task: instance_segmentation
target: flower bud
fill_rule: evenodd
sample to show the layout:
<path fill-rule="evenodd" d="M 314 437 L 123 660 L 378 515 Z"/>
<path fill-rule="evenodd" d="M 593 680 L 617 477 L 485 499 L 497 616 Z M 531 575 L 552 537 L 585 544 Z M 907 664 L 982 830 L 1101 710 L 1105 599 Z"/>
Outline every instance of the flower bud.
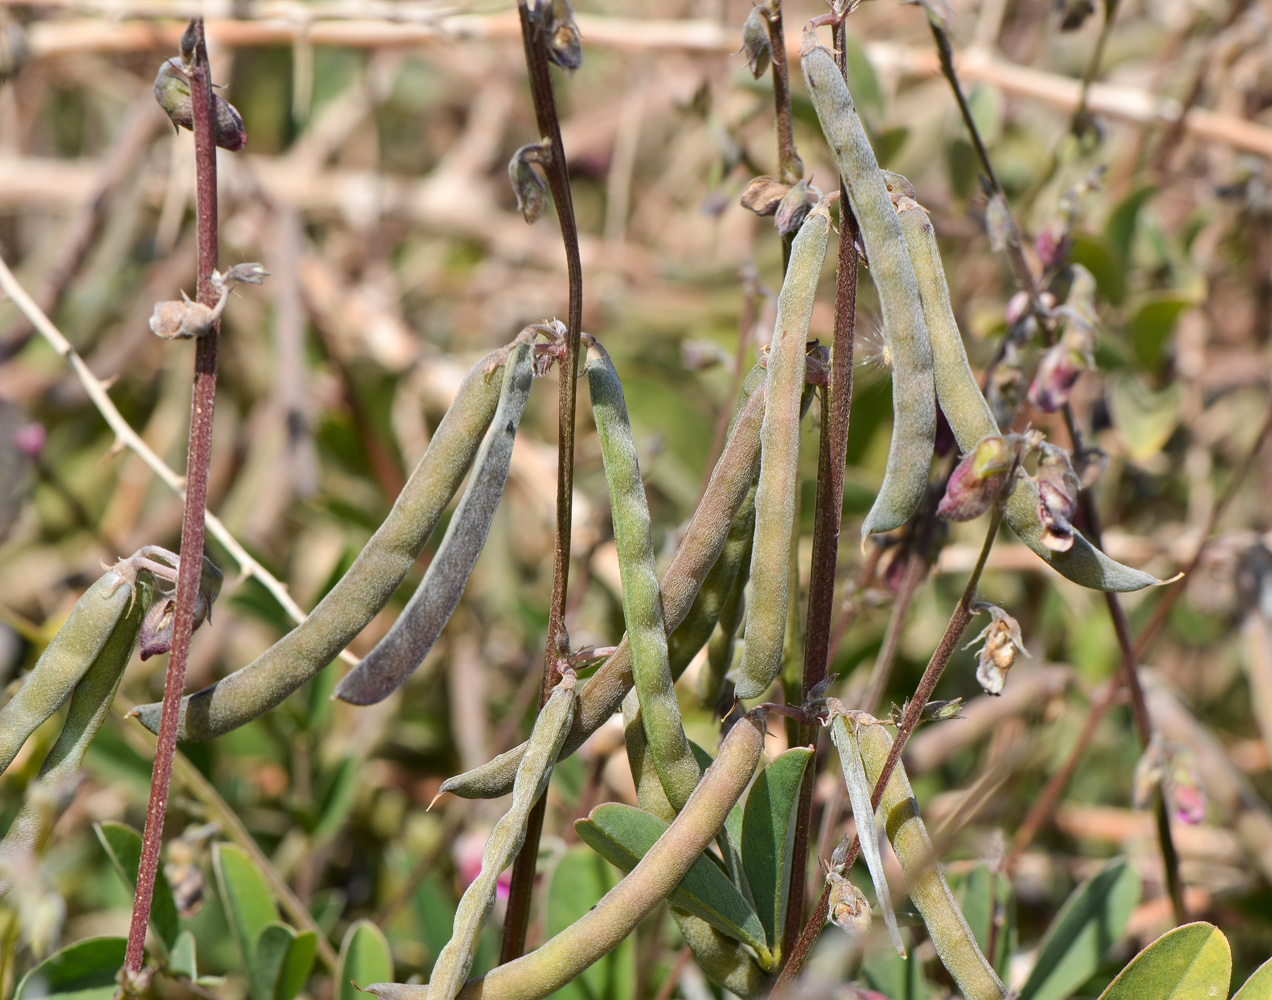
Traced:
<path fill-rule="evenodd" d="M 1071 244 L 1069 227 L 1062 218 L 1053 218 L 1042 226 L 1035 239 L 1035 249 L 1045 271 L 1059 267 L 1067 257 Z"/>
<path fill-rule="evenodd" d="M 569 0 L 549 0 L 546 9 L 545 31 L 548 43 L 548 57 L 551 62 L 570 72 L 577 70 L 581 65 L 582 60 L 580 35 Z"/>
<path fill-rule="evenodd" d="M 1005 684 L 1008 672 L 1014 663 L 1017 653 L 1029 655 L 1024 648 L 1019 624 L 1012 616 L 997 606 L 979 602 L 972 610 L 989 612 L 992 620 L 965 648 L 969 648 L 979 642 L 984 642 L 978 654 L 976 678 L 986 693 L 997 696 L 1001 694 Z"/>
<path fill-rule="evenodd" d="M 755 79 L 759 79 L 767 70 L 771 62 L 772 54 L 771 42 L 768 30 L 768 22 L 762 7 L 757 5 L 753 7 L 744 23 L 742 31 L 744 52 L 751 72 Z"/>
<path fill-rule="evenodd" d="M 175 628 L 175 596 L 162 597 L 154 603 L 143 619 L 140 637 L 140 654 L 143 661 L 154 655 L 170 652 Z M 201 576 L 193 613 L 192 631 L 197 630 L 204 621 L 211 622 L 212 606 L 220 592 L 223 581 L 223 573 L 204 555 Z"/>
<path fill-rule="evenodd" d="M 1010 229 L 1010 219 L 1009 210 L 1004 196 L 1000 193 L 996 193 L 990 196 L 986 206 L 985 223 L 991 249 L 995 253 L 1003 252 L 1007 246 Z"/>
<path fill-rule="evenodd" d="M 1163 792 L 1171 816 L 1177 821 L 1194 825 L 1199 824 L 1205 820 L 1207 802 L 1205 793 L 1201 785 L 1201 777 L 1195 755 L 1189 747 L 1177 746 L 1170 759 L 1170 764 L 1163 781 Z"/>
<path fill-rule="evenodd" d="M 1166 764 L 1166 749 L 1158 733 L 1155 732 L 1137 762 L 1133 776 L 1131 804 L 1134 809 L 1143 810 L 1151 806 L 1154 794 L 1160 787 Z"/>
<path fill-rule="evenodd" d="M 1043 354 L 1027 394 L 1028 401 L 1044 412 L 1054 412 L 1060 409 L 1067 403 L 1073 387 L 1079 377 L 1089 366 L 1084 353 L 1071 347 L 1065 338 Z"/>
<path fill-rule="evenodd" d="M 510 161 L 508 168 L 509 177 L 517 202 L 517 206 L 528 224 L 533 224 L 540 216 L 543 209 L 546 186 L 531 164 L 541 156 L 543 148 L 536 143 L 519 148 Z"/>
<path fill-rule="evenodd" d="M 1071 522 L 1075 509 L 1080 483 L 1074 471 L 1067 451 L 1050 444 L 1043 444 L 1034 480 L 1039 492 L 1038 514 L 1043 526 L 1042 543 L 1053 551 L 1067 551 L 1073 546 L 1074 532 Z"/>
<path fill-rule="evenodd" d="M 153 91 L 155 98 L 176 127 L 193 130 L 192 102 L 188 76 L 183 68 L 180 60 L 174 57 L 164 62 L 161 66 L 154 82 Z M 214 128 L 216 145 L 232 152 L 242 149 L 246 145 L 247 137 L 242 117 L 235 107 L 214 93 L 216 116 Z"/>
<path fill-rule="evenodd" d="M 14 447 L 30 461 L 38 460 L 44 448 L 47 438 L 47 432 L 44 426 L 37 422 L 30 422 L 20 426 L 13 432 L 11 440 Z"/>
<path fill-rule="evenodd" d="M 937 509 L 938 516 L 946 520 L 966 521 L 981 516 L 1003 493 L 1009 476 L 1016 464 L 1016 448 L 1002 435 L 991 435 L 982 439 L 957 465 L 951 475 L 945 493 Z"/>

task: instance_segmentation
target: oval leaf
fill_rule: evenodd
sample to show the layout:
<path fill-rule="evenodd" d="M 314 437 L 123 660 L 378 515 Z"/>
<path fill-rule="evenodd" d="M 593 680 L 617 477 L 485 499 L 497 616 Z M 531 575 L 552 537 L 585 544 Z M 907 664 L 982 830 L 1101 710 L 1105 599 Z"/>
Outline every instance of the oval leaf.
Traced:
<path fill-rule="evenodd" d="M 14 1000 L 42 1000 L 47 997 L 62 1000 L 110 1000 L 117 989 L 116 976 L 124 961 L 127 941 L 122 937 L 101 937 L 87 939 L 68 946 L 46 959 L 30 971 L 20 982 L 14 995 Z"/>
<path fill-rule="evenodd" d="M 1272 957 L 1261 965 L 1247 980 L 1237 993 L 1233 996 L 1232 1000 L 1272 1000 Z"/>
<path fill-rule="evenodd" d="M 241 848 L 225 843 L 217 843 L 213 849 L 213 864 L 221 897 L 245 966 L 253 971 L 257 943 L 267 926 L 278 922 L 278 912 L 265 879 L 247 854 Z M 272 992 L 257 996 L 257 1000 L 272 1000 Z M 253 973 L 253 993 L 256 994 L 256 980 Z M 268 984 L 271 991 L 274 979 Z"/>
<path fill-rule="evenodd" d="M 1021 1000 L 1061 1000 L 1074 992 L 1095 973 L 1107 952 L 1121 937 L 1139 900 L 1141 890 L 1139 877 L 1127 861 L 1119 859 L 1111 862 L 1095 877 L 1081 885 L 1072 893 L 1050 925 L 1041 945 L 1038 959 L 1020 994 Z"/>
<path fill-rule="evenodd" d="M 812 750 L 797 746 L 785 752 L 770 763 L 754 781 L 743 812 L 741 845 L 743 865 L 770 948 L 776 954 L 779 948 L 784 928 L 791 868 L 794 831 L 793 813 L 798 800 L 802 782 Z"/>
<path fill-rule="evenodd" d="M 705 920 L 718 930 L 750 946 L 766 962 L 770 957 L 764 930 L 759 918 L 720 866 L 701 855 L 669 898 L 671 903 Z M 630 872 L 667 828 L 667 824 L 651 814 L 627 805 L 609 803 L 595 808 L 588 818 L 574 824 L 579 837 L 608 861 L 624 872 Z"/>
<path fill-rule="evenodd" d="M 371 921 L 363 919 L 352 924 L 346 933 L 341 946 L 336 976 L 337 1000 L 361 1000 L 362 994 L 359 988 L 377 982 L 391 982 L 394 978 L 394 969 L 390 946 L 383 932 Z"/>
<path fill-rule="evenodd" d="M 141 834 L 132 827 L 115 822 L 93 824 L 98 839 L 130 892 L 135 892 L 142 842 Z M 171 956 L 176 945 L 180 931 L 178 913 L 170 886 L 161 866 L 156 874 L 149 922 Z"/>
<path fill-rule="evenodd" d="M 1171 930 L 1144 949 L 1128 964 L 1101 995 L 1100 1000 L 1198 1000 L 1226 997 L 1231 971 L 1231 952 L 1225 936 L 1212 923 L 1195 922 Z"/>

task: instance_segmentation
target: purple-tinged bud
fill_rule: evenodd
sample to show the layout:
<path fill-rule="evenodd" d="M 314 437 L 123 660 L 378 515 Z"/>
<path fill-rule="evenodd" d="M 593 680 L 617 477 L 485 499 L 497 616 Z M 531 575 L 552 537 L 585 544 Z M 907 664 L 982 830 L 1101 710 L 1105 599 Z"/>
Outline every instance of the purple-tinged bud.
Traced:
<path fill-rule="evenodd" d="M 1011 229 L 1011 224 L 1009 210 L 1004 196 L 999 193 L 992 194 L 987 202 L 985 220 L 986 229 L 992 251 L 996 253 L 1002 252 L 1006 249 Z"/>
<path fill-rule="evenodd" d="M 938 516 L 946 520 L 965 521 L 976 518 L 990 508 L 1003 494 L 1009 476 L 1017 462 L 1016 448 L 1002 435 L 991 435 L 982 439 L 960 461 L 950 476 L 945 493 L 937 509 Z"/>
<path fill-rule="evenodd" d="M 754 6 L 745 21 L 742 30 L 743 46 L 742 50 L 745 54 L 750 71 L 755 79 L 759 79 L 768 70 L 772 57 L 772 48 L 768 28 L 768 22 L 762 6 Z"/>
<path fill-rule="evenodd" d="M 511 185 L 517 200 L 517 206 L 527 224 L 533 224 L 540 216 L 543 209 L 546 186 L 531 164 L 539 161 L 542 155 L 542 147 L 536 143 L 519 148 L 509 162 L 508 171 Z"/>
<path fill-rule="evenodd" d="M 171 650 L 174 632 L 176 600 L 174 596 L 166 596 L 156 600 L 143 619 L 140 637 L 140 654 L 142 660 Z M 223 573 L 204 555 L 198 593 L 193 610 L 192 631 L 197 630 L 204 621 L 211 622 L 212 606 L 219 594 L 223 583 Z"/>
<path fill-rule="evenodd" d="M 548 57 L 551 62 L 571 73 L 581 66 L 582 59 L 580 35 L 570 3 L 566 0 L 549 0 L 546 10 L 545 30 L 548 42 Z"/>
<path fill-rule="evenodd" d="M 811 208 L 807 183 L 802 180 L 790 187 L 777 206 L 775 213 L 775 225 L 780 235 L 784 237 L 793 236 L 801 227 Z"/>
<path fill-rule="evenodd" d="M 1063 219 L 1053 218 L 1043 225 L 1035 239 L 1035 249 L 1045 271 L 1059 267 L 1067 256 L 1071 245 L 1070 228 Z"/>
<path fill-rule="evenodd" d="M 1024 648 L 1019 624 L 1012 616 L 997 606 L 979 602 L 972 610 L 989 612 L 992 620 L 965 649 L 980 641 L 984 643 L 978 654 L 976 677 L 985 692 L 996 696 L 1001 694 L 1006 682 L 1008 672 L 1014 663 L 1018 653 L 1029 655 Z"/>
<path fill-rule="evenodd" d="M 1076 350 L 1063 339 L 1043 354 L 1027 394 L 1028 401 L 1044 412 L 1054 412 L 1059 410 L 1068 402 L 1072 389 L 1078 378 L 1088 367 L 1087 357 L 1082 351 Z"/>
<path fill-rule="evenodd" d="M 17 451 L 33 462 L 39 459 L 47 440 L 47 432 L 43 425 L 36 422 L 30 422 L 19 427 L 13 432 L 11 440 Z"/>
<path fill-rule="evenodd" d="M 1022 290 L 1015 293 L 1009 300 L 1005 308 L 1004 317 L 1008 328 L 1012 328 L 1029 316 L 1031 312 L 1031 305 L 1028 293 Z"/>
<path fill-rule="evenodd" d="M 1171 756 L 1169 766 L 1163 781 L 1163 793 L 1171 816 L 1179 822 L 1195 825 L 1205 821 L 1207 802 L 1205 793 L 1201 786 L 1201 777 L 1195 755 L 1190 748 L 1178 746 Z"/>
<path fill-rule="evenodd" d="M 1038 514 L 1043 526 L 1042 543 L 1053 551 L 1067 551 L 1073 546 L 1074 532 L 1071 520 L 1075 511 L 1080 482 L 1073 469 L 1068 452 L 1052 444 L 1043 444 L 1034 480 L 1039 492 Z"/>
<path fill-rule="evenodd" d="M 155 98 L 176 127 L 193 130 L 192 102 L 188 76 L 183 68 L 180 60 L 174 57 L 164 62 L 161 66 L 154 82 L 153 91 Z M 247 137 L 242 117 L 235 107 L 218 95 L 214 94 L 216 112 L 215 133 L 216 145 L 232 152 L 240 151 L 246 144 Z"/>
<path fill-rule="evenodd" d="M 772 215 L 776 213 L 790 189 L 789 185 L 784 184 L 772 177 L 766 175 L 755 178 L 748 184 L 741 197 L 740 202 L 743 207 L 762 217 Z"/>

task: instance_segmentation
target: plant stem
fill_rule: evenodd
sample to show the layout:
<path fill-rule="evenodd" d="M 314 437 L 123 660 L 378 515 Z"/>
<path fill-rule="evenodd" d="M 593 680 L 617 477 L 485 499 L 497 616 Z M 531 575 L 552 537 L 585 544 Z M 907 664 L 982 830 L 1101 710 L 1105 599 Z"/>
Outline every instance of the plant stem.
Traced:
<path fill-rule="evenodd" d="M 995 506 L 979 557 L 961 597 L 898 726 L 897 733 L 872 794 L 872 808 L 877 808 L 907 741 L 917 726 L 923 709 L 933 692 L 967 625 L 973 616 L 972 608 L 980 578 L 1002 521 L 1002 511 Z M 828 914 L 829 890 L 827 886 L 788 957 L 773 991 L 775 998 L 788 991 L 824 926 Z M 852 867 L 859 850 L 858 838 L 854 837 L 845 861 L 845 870 Z"/>
<path fill-rule="evenodd" d="M 788 68 L 781 5 L 781 0 L 772 0 L 766 10 L 771 49 L 771 74 L 773 82 L 778 153 L 778 179 L 784 184 L 796 184 L 803 178 L 804 168 L 794 144 Z"/>
<path fill-rule="evenodd" d="M 161 845 L 176 742 L 178 716 L 202 566 L 206 500 L 216 386 L 219 320 L 206 335 L 196 340 L 184 512 L 174 618 L 174 632 L 165 683 L 162 714 L 138 872 L 137 885 L 125 959 L 125 973 L 135 977 L 142 969 L 146 935 Z M 197 266 L 197 301 L 212 308 L 219 299 L 211 281 L 217 262 L 217 186 L 214 97 L 202 18 L 193 18 L 181 39 L 182 55 L 194 58 L 190 78 L 196 170 Z"/>
<path fill-rule="evenodd" d="M 566 160 L 552 88 L 544 20 L 547 4 L 540 3 L 532 12 L 526 0 L 519 0 L 518 6 L 526 64 L 538 128 L 546 146 L 542 163 L 558 218 L 566 256 L 569 294 L 566 353 L 559 367 L 558 471 L 552 593 L 539 704 L 543 706 L 560 676 L 556 667 L 563 648 L 568 656 L 568 637 L 564 623 L 568 586 L 572 508 L 577 372 L 582 312 L 582 268 Z M 524 950 L 539 844 L 546 803 L 542 798 L 529 815 L 524 844 L 514 863 L 500 954 L 501 965 L 521 956 Z"/>
<path fill-rule="evenodd" d="M 841 184 L 840 203 L 841 214 L 836 291 L 835 321 L 828 386 L 821 393 L 822 417 L 802 682 L 804 696 L 827 676 L 836 579 L 852 389 L 858 261 L 855 245 L 858 227 L 850 209 L 846 191 Z M 812 820 L 812 797 L 815 767 L 804 773 L 796 815 L 788 903 L 783 938 L 783 953 L 792 948 L 804 918 L 808 853 Z M 820 727 L 806 722 L 798 727 L 798 745 L 815 745 Z"/>

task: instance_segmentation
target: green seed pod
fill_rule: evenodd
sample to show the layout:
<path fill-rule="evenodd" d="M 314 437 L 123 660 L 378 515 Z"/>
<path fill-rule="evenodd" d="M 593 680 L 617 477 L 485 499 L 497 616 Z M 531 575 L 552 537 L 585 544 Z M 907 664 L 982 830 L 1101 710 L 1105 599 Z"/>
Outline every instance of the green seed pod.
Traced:
<path fill-rule="evenodd" d="M 764 370 L 757 365 L 744 384 L 745 401 L 739 409 L 724 450 L 673 559 L 660 582 L 664 627 L 674 629 L 684 620 L 701 585 L 723 550 L 733 520 L 749 495 L 758 469 L 760 429 L 765 407 Z M 632 685 L 631 650 L 625 635 L 615 651 L 582 688 L 574 725 L 562 754 L 571 754 L 617 710 Z M 518 763 L 525 751 L 525 744 L 499 755 L 486 764 L 445 781 L 441 790 L 469 798 L 494 798 L 509 792 Z"/>
<path fill-rule="evenodd" d="M 670 802 L 677 811 L 686 802 L 701 773 L 685 736 L 668 657 L 668 639 L 662 611 L 660 587 L 654 560 L 649 512 L 620 380 L 606 351 L 594 338 L 588 338 L 585 371 L 588 377 L 593 412 L 600 441 L 611 507 L 622 585 L 622 600 L 634 682 L 654 764 Z"/>
<path fill-rule="evenodd" d="M 862 526 L 862 537 L 899 528 L 916 512 L 927 487 L 935 439 L 936 417 L 931 352 L 915 275 L 885 183 L 848 89 L 831 53 L 817 41 L 815 33 L 806 30 L 803 41 L 802 64 L 806 86 L 838 165 L 860 228 L 879 300 L 891 360 L 894 424 L 885 476 L 878 495 Z"/>
<path fill-rule="evenodd" d="M 761 459 L 755 502 L 756 511 L 752 557 L 752 602 L 745 626 L 745 643 L 734 692 L 740 700 L 762 696 L 780 670 L 790 590 L 790 550 L 798 479 L 800 405 L 805 389 L 805 352 L 817 284 L 827 248 L 830 221 L 828 207 L 823 203 L 813 209 L 793 242 L 786 276 L 778 298 L 776 326 L 768 359 L 768 396 L 761 435 Z"/>
<path fill-rule="evenodd" d="M 898 763 L 891 776 L 880 803 L 887 834 L 906 878 L 910 897 L 923 919 L 941 962 L 954 979 L 966 1000 L 1006 1000 L 1007 991 L 980 949 L 949 888 L 918 810 L 917 804 L 902 765 Z M 892 739 L 881 725 L 860 726 L 857 734 L 862 759 L 871 787 L 877 782 L 892 745 Z"/>
<path fill-rule="evenodd" d="M 468 1000 L 541 1000 L 577 977 L 582 971 L 619 945 L 656 906 L 673 891 L 722 826 L 753 774 L 764 748 L 765 712 L 755 710 L 733 726 L 685 807 L 635 867 L 584 916 L 531 953 L 497 968 L 481 979 L 470 982 L 458 996 Z M 382 1000 L 438 1000 L 431 987 L 393 984 L 374 984 L 363 988 Z"/>
<path fill-rule="evenodd" d="M 514 347 L 506 365 L 501 393 L 491 428 L 476 458 L 472 475 L 442 541 L 419 587 L 389 632 L 363 660 L 338 683 L 334 696 L 357 705 L 374 704 L 389 696 L 405 682 L 431 650 L 456 607 L 485 541 L 496 509 L 505 487 L 515 436 L 532 384 L 533 344 L 519 341 Z"/>
<path fill-rule="evenodd" d="M 178 734 L 181 741 L 207 740 L 226 733 L 274 708 L 329 664 L 387 603 L 413 565 L 471 465 L 496 409 L 503 378 L 496 376 L 505 365 L 508 349 L 502 348 L 481 359 L 464 380 L 449 411 L 435 431 L 427 451 L 400 494 L 388 516 L 341 579 L 303 622 L 251 663 L 218 682 L 183 699 Z M 143 725 L 157 733 L 162 705 L 156 702 L 134 710 Z"/>
<path fill-rule="evenodd" d="M 68 619 L 44 651 L 22 685 L 0 712 L 0 774 L 6 769 L 33 732 L 57 710 L 100 658 L 121 624 L 136 609 L 138 592 L 137 571 L 128 560 L 121 560 L 103 574 L 76 603 Z"/>
<path fill-rule="evenodd" d="M 431 975 L 428 996 L 433 1000 L 453 1000 L 465 982 L 473 960 L 477 937 L 496 901 L 498 876 L 513 860 L 523 844 L 530 812 L 546 790 L 552 770 L 573 720 L 576 702 L 576 677 L 568 670 L 554 689 L 537 717 L 524 757 L 518 768 L 513 791 L 513 800 L 508 812 L 497 822 L 490 835 L 483 855 L 481 871 L 465 891 L 456 910 L 452 936 L 439 954 Z"/>
<path fill-rule="evenodd" d="M 925 212 L 916 203 L 900 200 L 898 217 L 918 282 L 930 337 L 937 397 L 962 452 L 972 452 L 985 437 L 1000 435 L 999 426 L 971 370 L 961 335 L 951 308 L 947 283 L 934 230 Z M 1004 520 L 1027 546 L 1063 576 L 1083 586 L 1102 591 L 1133 591 L 1160 583 L 1156 578 L 1110 559 L 1075 531 L 1072 545 L 1065 551 L 1056 551 L 1047 544 L 1048 534 L 1039 516 L 1039 495 L 1036 487 L 1021 476 L 1004 507 Z M 885 175 L 895 184 L 905 180 L 898 175 Z"/>
<path fill-rule="evenodd" d="M 132 655 L 144 616 L 153 597 L 153 589 L 148 581 L 120 582 L 119 591 L 125 591 L 124 610 L 95 654 L 87 670 L 75 686 L 62 732 L 40 767 L 35 786 L 28 790 L 27 798 L 0 846 L 0 869 L 21 854 L 40 853 L 52 830 L 53 824 L 69 803 L 86 751 L 108 715 L 117 689 Z M 8 891 L 9 884 L 0 876 L 0 898 Z M 101 580 L 110 580 L 117 573 L 111 569 Z M 94 595 L 94 601 L 101 601 L 101 595 Z M 0 730 L 8 737 L 9 729 Z"/>

